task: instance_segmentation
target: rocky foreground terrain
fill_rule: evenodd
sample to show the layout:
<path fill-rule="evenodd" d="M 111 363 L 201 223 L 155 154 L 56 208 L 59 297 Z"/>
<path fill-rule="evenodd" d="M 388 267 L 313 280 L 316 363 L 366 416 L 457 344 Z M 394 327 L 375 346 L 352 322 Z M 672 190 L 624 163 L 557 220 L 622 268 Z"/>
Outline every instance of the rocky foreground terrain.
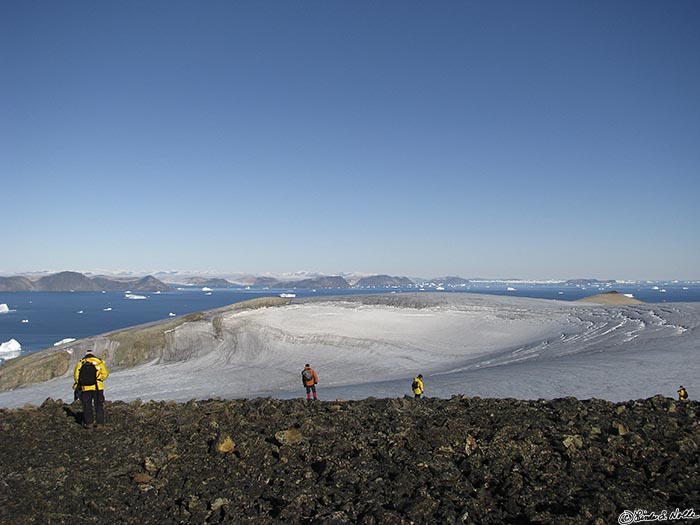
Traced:
<path fill-rule="evenodd" d="M 616 523 L 623 510 L 670 511 L 692 509 L 700 514 L 700 402 L 678 402 L 662 397 L 623 403 L 569 398 L 547 401 L 454 397 L 450 399 L 375 399 L 323 402 L 272 399 L 191 401 L 183 404 L 163 402 L 107 402 L 107 426 L 96 430 L 85 430 L 80 424 L 80 405 L 47 400 L 42 406 L 0 410 L 0 523 L 7 524 L 179 524 L 183 523 L 406 524 L 463 523 L 486 524 L 551 524 Z"/>

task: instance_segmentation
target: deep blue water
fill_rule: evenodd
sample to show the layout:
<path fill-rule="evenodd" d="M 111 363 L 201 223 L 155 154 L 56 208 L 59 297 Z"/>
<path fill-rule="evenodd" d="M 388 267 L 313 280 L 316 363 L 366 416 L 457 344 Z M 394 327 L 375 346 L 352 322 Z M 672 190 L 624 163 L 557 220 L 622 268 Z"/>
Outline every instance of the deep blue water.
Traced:
<path fill-rule="evenodd" d="M 198 311 L 207 310 L 258 297 L 275 296 L 288 290 L 260 290 L 216 289 L 208 296 L 199 288 L 160 293 L 142 293 L 149 298 L 142 300 L 125 299 L 124 292 L 0 292 L 0 304 L 7 304 L 11 312 L 0 315 L 0 343 L 15 339 L 22 345 L 22 353 L 29 353 L 46 348 L 65 338 L 78 339 L 127 327 L 169 318 L 171 312 L 179 316 Z M 610 287 L 578 287 L 559 284 L 509 284 L 516 290 L 508 290 L 508 284 L 493 283 L 489 284 L 471 284 L 467 287 L 447 288 L 446 292 L 461 293 L 469 292 L 564 300 L 573 300 L 613 289 L 621 293 L 630 293 L 642 301 L 651 303 L 668 302 L 700 302 L 700 283 L 668 283 L 616 284 Z M 416 292 L 412 289 L 361 289 L 339 290 L 293 290 L 297 297 L 327 295 L 341 295 L 365 293 Z"/>

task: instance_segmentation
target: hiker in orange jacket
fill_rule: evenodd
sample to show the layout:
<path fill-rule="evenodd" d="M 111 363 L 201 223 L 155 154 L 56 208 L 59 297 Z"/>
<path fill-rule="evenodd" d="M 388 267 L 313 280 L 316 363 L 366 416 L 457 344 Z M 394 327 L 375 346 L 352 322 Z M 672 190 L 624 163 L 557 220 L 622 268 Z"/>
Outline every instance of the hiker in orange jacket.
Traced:
<path fill-rule="evenodd" d="M 311 394 L 313 391 L 313 399 L 317 401 L 316 385 L 318 382 L 318 377 L 315 371 L 311 368 L 309 364 L 307 363 L 301 373 L 303 386 L 306 388 L 307 398 L 308 401 L 311 401 Z"/>

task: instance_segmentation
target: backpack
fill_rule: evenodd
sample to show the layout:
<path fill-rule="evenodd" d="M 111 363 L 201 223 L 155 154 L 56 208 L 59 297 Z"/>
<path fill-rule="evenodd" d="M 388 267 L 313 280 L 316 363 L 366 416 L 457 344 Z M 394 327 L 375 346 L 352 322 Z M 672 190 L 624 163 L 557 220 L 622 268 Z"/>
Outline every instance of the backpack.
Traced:
<path fill-rule="evenodd" d="M 304 382 L 312 381 L 313 380 L 313 376 L 310 369 L 304 369 L 302 372 L 302 378 Z"/>
<path fill-rule="evenodd" d="M 418 381 L 414 379 L 411 386 L 413 390 L 415 390 L 419 389 L 419 385 Z"/>
<path fill-rule="evenodd" d="M 97 368 L 92 362 L 84 360 L 79 372 L 78 383 L 79 386 L 97 386 Z"/>

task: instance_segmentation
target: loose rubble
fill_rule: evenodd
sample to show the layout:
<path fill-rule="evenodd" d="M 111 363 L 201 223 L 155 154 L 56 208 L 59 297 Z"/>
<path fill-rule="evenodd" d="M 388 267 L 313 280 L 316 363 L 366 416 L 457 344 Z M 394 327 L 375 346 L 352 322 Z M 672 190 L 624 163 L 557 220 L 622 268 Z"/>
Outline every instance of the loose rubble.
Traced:
<path fill-rule="evenodd" d="M 106 403 L 107 426 L 91 431 L 80 427 L 80 405 L 47 400 L 42 406 L 0 410 L 0 522 L 4 524 L 48 523 L 193 524 L 207 523 L 264 524 L 472 524 L 535 523 L 548 524 L 615 523 L 623 510 L 673 511 L 694 508 L 700 514 L 700 404 L 661 397 L 615 404 L 605 401 L 568 398 L 546 401 L 454 397 L 450 400 L 405 398 L 320 402 L 269 399 L 131 403 Z"/>

